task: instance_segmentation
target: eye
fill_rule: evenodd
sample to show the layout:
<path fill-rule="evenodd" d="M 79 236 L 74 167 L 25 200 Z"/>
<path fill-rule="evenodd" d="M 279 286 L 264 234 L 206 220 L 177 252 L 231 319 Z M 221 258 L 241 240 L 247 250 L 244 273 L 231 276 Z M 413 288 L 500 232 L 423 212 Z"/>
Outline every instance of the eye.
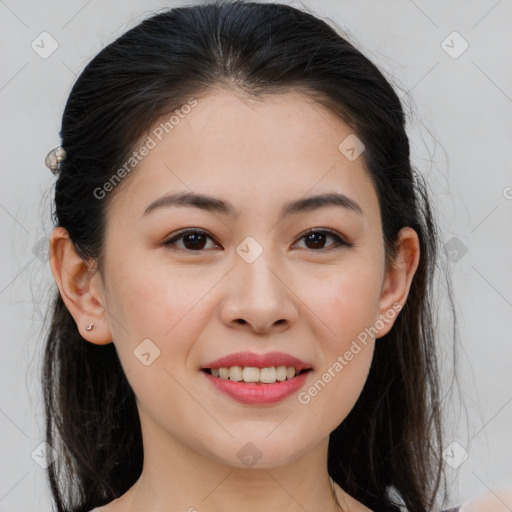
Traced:
<path fill-rule="evenodd" d="M 183 250 L 199 252 L 206 248 L 208 238 L 213 241 L 214 239 L 205 231 L 198 229 L 189 229 L 180 232 L 164 242 L 165 246 L 173 250 Z M 306 249 L 311 249 L 318 253 L 321 250 L 332 250 L 342 246 L 352 247 L 354 245 L 345 240 L 335 232 L 328 230 L 310 230 L 299 239 L 301 240 L 306 239 Z M 329 237 L 334 239 L 334 243 L 327 247 L 323 247 Z M 183 246 L 180 246 L 175 242 L 183 240 Z M 215 242 L 215 247 L 220 247 Z"/>
<path fill-rule="evenodd" d="M 304 235 L 299 240 L 305 239 L 307 244 L 306 249 L 323 250 L 332 250 L 342 246 L 352 247 L 353 245 L 345 240 L 335 232 L 328 230 L 310 230 Z M 330 245 L 326 248 L 322 246 L 326 243 L 326 239 L 330 237 L 335 240 L 335 243 Z"/>
<path fill-rule="evenodd" d="M 164 245 L 169 248 L 174 250 L 173 245 L 176 245 L 176 241 L 183 239 L 184 247 L 179 247 L 176 249 L 182 249 L 192 251 L 200 251 L 205 248 L 205 243 L 207 238 L 214 239 L 209 235 L 205 231 L 196 229 L 190 229 L 181 232 L 169 239 L 164 242 Z"/>

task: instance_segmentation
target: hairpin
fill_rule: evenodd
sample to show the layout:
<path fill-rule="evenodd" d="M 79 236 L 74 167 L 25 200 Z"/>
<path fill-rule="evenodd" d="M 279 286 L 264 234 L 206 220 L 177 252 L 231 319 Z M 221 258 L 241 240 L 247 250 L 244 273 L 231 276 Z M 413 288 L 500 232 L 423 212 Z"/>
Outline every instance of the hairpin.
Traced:
<path fill-rule="evenodd" d="M 63 147 L 59 146 L 50 151 L 46 156 L 45 160 L 45 164 L 51 171 L 54 175 L 60 169 L 60 165 L 62 161 L 66 158 L 66 152 Z"/>

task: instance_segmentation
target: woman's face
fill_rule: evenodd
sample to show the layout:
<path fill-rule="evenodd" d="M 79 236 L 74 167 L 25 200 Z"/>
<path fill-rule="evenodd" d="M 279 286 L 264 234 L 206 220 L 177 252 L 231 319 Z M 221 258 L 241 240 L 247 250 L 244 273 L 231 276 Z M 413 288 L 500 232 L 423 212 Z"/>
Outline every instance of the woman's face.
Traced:
<path fill-rule="evenodd" d="M 171 444 L 233 466 L 271 467 L 295 461 L 326 438 L 342 422 L 357 401 L 368 373 L 376 340 L 390 329 L 399 307 L 394 300 L 399 294 L 386 279 L 382 230 L 377 195 L 367 173 L 353 130 L 324 108 L 295 93 L 266 97 L 263 102 L 243 99 L 231 92 L 217 91 L 201 98 L 160 141 L 155 130 L 149 134 L 155 144 L 143 139 L 150 148 L 109 205 L 106 235 L 105 263 L 100 292 L 110 332 L 124 370 L 136 396 L 146 443 Z M 224 383 L 235 395 L 220 391 L 203 369 L 213 361 L 241 351 L 260 355 L 276 351 L 301 359 L 311 370 L 302 376 L 300 387 L 284 397 L 279 394 L 284 382 L 272 385 L 275 395 L 261 388 L 269 384 Z M 213 201 L 200 207 L 185 202 L 173 204 L 161 198 L 179 193 L 208 195 Z M 323 194 L 340 194 L 347 200 L 305 203 L 287 211 L 285 205 Z M 177 237 L 184 229 L 198 233 Z M 253 400 L 249 395 L 260 394 L 267 398 Z"/>

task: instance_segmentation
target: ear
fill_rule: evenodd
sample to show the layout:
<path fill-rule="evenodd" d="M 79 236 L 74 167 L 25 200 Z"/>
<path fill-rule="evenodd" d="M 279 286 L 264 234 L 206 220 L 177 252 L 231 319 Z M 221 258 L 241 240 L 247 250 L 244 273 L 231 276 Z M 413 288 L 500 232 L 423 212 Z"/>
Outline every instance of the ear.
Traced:
<path fill-rule="evenodd" d="M 394 261 L 387 270 L 382 286 L 379 307 L 379 316 L 375 324 L 379 331 L 375 338 L 380 338 L 390 331 L 399 312 L 403 307 L 407 299 L 413 278 L 418 266 L 420 257 L 420 250 L 419 239 L 416 231 L 409 227 L 404 227 L 399 231 L 397 242 L 397 253 Z M 381 329 L 377 327 L 383 325 Z"/>
<path fill-rule="evenodd" d="M 103 285 L 100 274 L 87 263 L 77 254 L 66 230 L 61 227 L 56 227 L 50 236 L 50 266 L 61 296 L 66 306 L 76 323 L 81 336 L 92 343 L 100 345 L 111 343 L 112 337 L 108 325 L 104 306 Z M 86 326 L 90 324 L 94 325 L 93 330 L 86 330 Z"/>

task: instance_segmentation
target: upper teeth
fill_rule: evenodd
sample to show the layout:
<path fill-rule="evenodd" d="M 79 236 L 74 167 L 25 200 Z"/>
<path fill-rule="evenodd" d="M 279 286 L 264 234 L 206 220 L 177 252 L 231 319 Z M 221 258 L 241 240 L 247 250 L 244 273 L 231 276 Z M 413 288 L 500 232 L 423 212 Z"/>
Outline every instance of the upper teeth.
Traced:
<path fill-rule="evenodd" d="M 252 382 L 273 383 L 277 381 L 294 378 L 297 372 L 294 367 L 288 367 L 284 366 L 260 368 L 254 367 L 248 367 L 234 366 L 229 368 L 225 367 L 211 369 L 212 375 L 224 379 L 229 379 L 233 381 L 243 381 L 248 383 Z"/>

